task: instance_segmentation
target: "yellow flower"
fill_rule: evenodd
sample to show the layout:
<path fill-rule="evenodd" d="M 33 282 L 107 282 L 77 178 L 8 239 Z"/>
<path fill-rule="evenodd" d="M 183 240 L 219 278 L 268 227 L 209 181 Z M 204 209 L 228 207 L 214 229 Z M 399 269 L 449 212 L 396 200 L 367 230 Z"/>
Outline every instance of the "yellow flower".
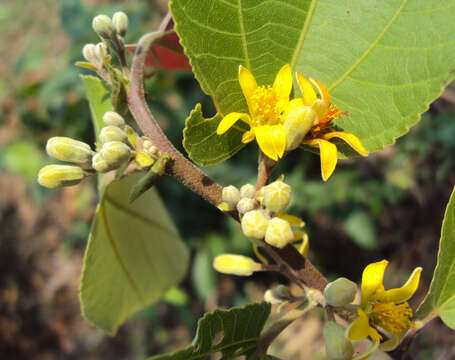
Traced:
<path fill-rule="evenodd" d="M 369 337 L 378 343 L 383 338 L 379 333 L 372 325 L 379 327 L 391 335 L 390 339 L 381 344 L 381 348 L 386 351 L 393 350 L 399 343 L 404 333 L 414 325 L 410 318 L 412 317 L 413 313 L 407 301 L 415 292 L 418 286 L 422 269 L 421 267 L 415 268 L 407 282 L 400 288 L 385 290 L 383 284 L 383 276 L 389 261 L 384 260 L 370 264 L 363 270 L 361 289 L 361 303 L 358 311 L 359 317 L 347 328 L 347 335 L 351 340 L 356 341 Z"/>
<path fill-rule="evenodd" d="M 288 64 L 282 67 L 276 77 L 272 87 L 268 86 L 258 86 L 256 80 L 249 70 L 240 65 L 239 70 L 239 82 L 249 110 L 249 114 L 245 113 L 232 112 L 224 116 L 217 129 L 217 134 L 222 135 L 232 127 L 238 120 L 242 120 L 250 126 L 250 130 L 244 133 L 242 139 L 243 144 L 256 140 L 261 151 L 270 158 L 276 161 L 283 156 L 286 145 L 286 138 L 283 126 L 285 111 L 289 103 L 289 98 L 292 88 L 292 75 L 289 63 Z"/>
<path fill-rule="evenodd" d="M 329 141 L 333 138 L 338 138 L 344 141 L 362 156 L 367 156 L 368 153 L 358 138 L 354 135 L 350 133 L 336 131 L 330 128 L 330 122 L 342 115 L 347 115 L 346 111 L 340 111 L 336 105 L 331 105 L 329 92 L 323 84 L 313 79 L 307 80 L 301 73 L 297 72 L 297 80 L 304 98 L 293 100 L 293 106 L 309 106 L 314 111 L 315 115 L 313 125 L 303 142 L 311 147 L 319 147 L 321 163 L 321 171 L 323 180 L 327 181 L 335 169 L 337 162 L 337 146 Z M 318 98 L 313 86 L 318 90 L 321 98 Z"/>

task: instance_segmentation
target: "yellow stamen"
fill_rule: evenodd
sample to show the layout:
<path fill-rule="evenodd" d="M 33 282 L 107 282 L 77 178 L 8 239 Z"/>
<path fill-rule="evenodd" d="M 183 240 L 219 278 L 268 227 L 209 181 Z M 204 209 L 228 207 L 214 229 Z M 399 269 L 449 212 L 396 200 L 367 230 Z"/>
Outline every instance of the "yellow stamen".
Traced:
<path fill-rule="evenodd" d="M 279 123 L 280 119 L 281 111 L 281 106 L 278 106 L 279 102 L 279 99 L 273 88 L 269 86 L 261 86 L 256 88 L 250 98 L 251 110 L 253 114 L 254 119 L 252 120 L 258 125 L 273 125 Z"/>
<path fill-rule="evenodd" d="M 373 304 L 373 313 L 376 324 L 393 334 L 400 334 L 405 331 L 412 327 L 412 322 L 409 318 L 413 316 L 412 310 L 407 302 L 400 304 L 391 303 L 381 303 Z"/>

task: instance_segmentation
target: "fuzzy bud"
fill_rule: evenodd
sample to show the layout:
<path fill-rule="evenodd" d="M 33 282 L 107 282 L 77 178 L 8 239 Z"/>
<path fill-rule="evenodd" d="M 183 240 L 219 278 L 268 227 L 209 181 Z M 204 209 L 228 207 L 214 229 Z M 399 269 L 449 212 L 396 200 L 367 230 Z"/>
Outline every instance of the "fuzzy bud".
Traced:
<path fill-rule="evenodd" d="M 240 194 L 241 198 L 248 198 L 252 199 L 254 198 L 256 193 L 256 189 L 254 185 L 250 184 L 244 184 L 240 189 Z"/>
<path fill-rule="evenodd" d="M 116 30 L 112 21 L 108 16 L 104 15 L 97 15 L 97 16 L 93 18 L 92 25 L 93 30 L 103 39 L 107 40 L 113 37 L 114 34 Z"/>
<path fill-rule="evenodd" d="M 248 276 L 252 275 L 254 271 L 257 271 L 261 269 L 261 265 L 250 258 L 245 256 L 239 255 L 227 254 L 223 254 L 216 257 L 213 262 L 213 266 L 217 271 L 222 273 L 235 275 L 242 276 Z"/>
<path fill-rule="evenodd" d="M 128 146 L 122 142 L 116 141 L 113 141 L 104 143 L 101 149 L 100 153 L 109 166 L 115 168 L 120 166 L 120 165 L 128 160 L 131 154 L 131 150 L 129 146 Z"/>
<path fill-rule="evenodd" d="M 119 141 L 125 143 L 129 142 L 128 141 L 128 137 L 124 130 L 123 130 L 116 126 L 112 125 L 108 125 L 108 126 L 102 128 L 99 135 L 100 142 L 103 144 L 112 141 Z"/>
<path fill-rule="evenodd" d="M 241 224 L 242 231 L 245 236 L 252 238 L 259 239 L 263 239 L 265 235 L 269 221 L 269 220 L 263 212 L 259 210 L 253 210 L 248 212 L 242 217 Z"/>
<path fill-rule="evenodd" d="M 275 213 L 280 213 L 285 211 L 288 206 L 290 202 L 291 196 L 291 187 L 287 184 L 280 180 L 278 180 L 264 187 L 264 202 L 267 209 Z"/>
<path fill-rule="evenodd" d="M 65 186 L 69 186 L 78 184 L 85 176 L 83 169 L 77 166 L 67 165 L 47 165 L 40 170 L 38 174 L 38 183 L 45 187 L 51 188 L 55 188 Z"/>
<path fill-rule="evenodd" d="M 324 292 L 324 296 L 326 300 L 329 305 L 338 307 L 347 305 L 353 302 L 356 295 L 357 289 L 357 285 L 352 281 L 343 277 L 341 277 L 330 283 L 325 287 Z"/>
<path fill-rule="evenodd" d="M 112 20 L 113 23 L 117 32 L 121 37 L 125 37 L 126 33 L 128 29 L 128 16 L 123 12 L 119 11 L 114 14 Z"/>
<path fill-rule="evenodd" d="M 97 65 L 99 61 L 97 54 L 96 45 L 89 43 L 84 46 L 82 52 L 84 58 L 89 62 L 93 64 Z"/>
<path fill-rule="evenodd" d="M 284 123 L 284 129 L 286 137 L 286 151 L 294 150 L 302 143 L 303 139 L 313 125 L 313 123 L 317 116 L 315 112 L 309 107 L 298 107 L 290 111 Z"/>
<path fill-rule="evenodd" d="M 231 185 L 230 186 L 224 187 L 222 190 L 222 201 L 227 203 L 233 208 L 234 208 L 240 199 L 240 192 L 235 186 Z"/>
<path fill-rule="evenodd" d="M 116 112 L 110 111 L 103 114 L 103 121 L 106 125 L 110 126 L 108 125 L 116 126 L 120 128 L 123 128 L 125 124 L 125 122 L 122 116 Z"/>
<path fill-rule="evenodd" d="M 104 173 L 113 169 L 104 159 L 101 155 L 100 153 L 97 153 L 93 156 L 92 161 L 92 168 L 98 172 L 100 173 Z"/>
<path fill-rule="evenodd" d="M 354 349 L 352 343 L 346 338 L 345 333 L 345 328 L 342 326 L 330 320 L 325 326 L 323 331 L 323 335 L 325 342 L 326 349 L 326 353 L 327 357 L 333 360 L 351 360 L 354 354 Z"/>
<path fill-rule="evenodd" d="M 94 152 L 91 149 L 89 145 L 83 142 L 67 137 L 53 137 L 48 140 L 46 146 L 46 150 L 48 154 L 58 160 L 76 163 L 84 163 L 90 160 Z"/>
<path fill-rule="evenodd" d="M 241 198 L 237 204 L 237 209 L 240 214 L 244 214 L 248 212 L 257 208 L 258 206 L 258 201 L 254 199 L 248 198 Z"/>
<path fill-rule="evenodd" d="M 294 236 L 292 229 L 289 223 L 285 220 L 276 217 L 271 219 L 266 230 L 265 238 L 265 242 L 275 247 L 282 248 L 286 245 L 293 240 Z"/>
<path fill-rule="evenodd" d="M 106 56 L 108 55 L 108 51 L 106 46 L 105 43 L 101 42 L 100 42 L 96 44 L 96 54 L 101 64 Z"/>

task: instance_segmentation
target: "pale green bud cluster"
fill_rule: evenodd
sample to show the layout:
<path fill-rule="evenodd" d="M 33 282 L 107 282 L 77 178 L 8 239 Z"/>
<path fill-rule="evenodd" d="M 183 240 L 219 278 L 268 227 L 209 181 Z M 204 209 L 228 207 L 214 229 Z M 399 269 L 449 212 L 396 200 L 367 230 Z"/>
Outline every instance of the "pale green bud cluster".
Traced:
<path fill-rule="evenodd" d="M 105 15 L 98 15 L 92 19 L 92 27 L 95 32 L 104 40 L 116 47 L 119 45 L 124 43 L 124 39 L 128 29 L 128 16 L 123 12 L 119 11 L 113 15 L 112 19 Z"/>
<path fill-rule="evenodd" d="M 222 199 L 223 203 L 218 207 L 223 211 L 231 211 L 235 209 L 242 215 L 259 207 L 259 202 L 255 198 L 256 190 L 253 184 L 245 184 L 239 189 L 232 185 L 222 188 Z"/>
<path fill-rule="evenodd" d="M 343 277 L 341 277 L 330 283 L 325 287 L 324 292 L 324 296 L 328 304 L 332 306 L 338 307 L 345 306 L 353 302 L 357 292 L 357 285 L 352 281 Z"/>
<path fill-rule="evenodd" d="M 330 320 L 325 326 L 323 331 L 323 335 L 325 342 L 326 354 L 329 359 L 336 360 L 351 360 L 354 354 L 354 349 L 352 344 L 350 340 L 346 338 L 345 333 L 345 328 L 339 324 Z"/>
<path fill-rule="evenodd" d="M 44 187 L 53 188 L 76 185 L 86 176 L 82 168 L 78 166 L 68 165 L 57 165 L 48 165 L 44 167 L 39 171 L 38 176 L 38 183 Z"/>
<path fill-rule="evenodd" d="M 235 275 L 242 276 L 249 276 L 253 274 L 253 272 L 261 270 L 262 267 L 261 264 L 257 263 L 252 259 L 248 257 L 240 255 L 228 254 L 223 254 L 218 256 L 214 258 L 213 266 L 217 271 L 222 273 Z"/>

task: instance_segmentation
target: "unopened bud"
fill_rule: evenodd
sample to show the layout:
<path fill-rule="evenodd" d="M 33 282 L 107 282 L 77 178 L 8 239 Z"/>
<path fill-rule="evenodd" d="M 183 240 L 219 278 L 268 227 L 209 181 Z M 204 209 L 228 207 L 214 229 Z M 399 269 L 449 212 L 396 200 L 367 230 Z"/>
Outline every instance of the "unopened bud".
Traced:
<path fill-rule="evenodd" d="M 267 209 L 275 213 L 280 213 L 285 211 L 289 204 L 291 197 L 291 187 L 287 184 L 280 180 L 278 180 L 264 187 L 264 202 Z"/>
<path fill-rule="evenodd" d="M 234 208 L 240 199 L 240 192 L 235 186 L 231 185 L 230 186 L 224 187 L 222 190 L 222 200 L 227 203 L 233 208 Z"/>
<path fill-rule="evenodd" d="M 102 128 L 100 132 L 99 137 L 101 144 L 103 144 L 112 141 L 119 141 L 125 143 L 129 142 L 128 141 L 128 137 L 124 130 L 123 130 L 116 126 L 112 125 L 108 125 L 108 126 Z"/>
<path fill-rule="evenodd" d="M 104 113 L 103 118 L 103 122 L 107 125 L 118 126 L 116 127 L 122 128 L 125 124 L 125 122 L 122 116 L 119 114 L 115 112 L 111 111 Z"/>
<path fill-rule="evenodd" d="M 96 47 L 96 45 L 92 44 L 89 43 L 84 46 L 82 52 L 83 56 L 87 61 L 96 65 L 99 62 L 98 59 Z"/>
<path fill-rule="evenodd" d="M 325 326 L 323 331 L 323 335 L 325 342 L 326 350 L 326 354 L 330 359 L 335 360 L 348 360 L 352 359 L 354 353 L 354 349 L 352 343 L 347 339 L 345 335 L 345 331 L 344 327 L 330 320 Z"/>
<path fill-rule="evenodd" d="M 256 189 L 254 185 L 250 184 L 244 184 L 240 189 L 240 194 L 241 198 L 254 198 L 256 193 Z"/>
<path fill-rule="evenodd" d="M 237 204 L 237 209 L 240 214 L 244 214 L 257 208 L 258 206 L 258 201 L 254 199 L 250 198 L 241 198 Z"/>
<path fill-rule="evenodd" d="M 285 246 L 294 239 L 294 234 L 290 225 L 287 221 L 276 217 L 270 220 L 266 232 L 264 241 L 271 245 L 279 248 L 283 248 Z"/>
<path fill-rule="evenodd" d="M 357 285 L 352 281 L 343 277 L 341 277 L 330 283 L 325 287 L 324 292 L 324 296 L 328 304 L 332 306 L 345 306 L 353 302 L 357 292 Z"/>
<path fill-rule="evenodd" d="M 106 45 L 102 42 L 100 42 L 96 44 L 96 55 L 98 58 L 100 63 L 102 63 L 104 59 L 108 54 Z"/>
<path fill-rule="evenodd" d="M 305 106 L 306 107 L 298 107 L 291 110 L 287 117 L 283 125 L 286 137 L 286 151 L 294 150 L 302 143 L 303 139 L 313 125 L 313 123 L 317 116 L 314 110 L 309 107 Z"/>
<path fill-rule="evenodd" d="M 100 173 L 104 173 L 113 169 L 113 167 L 109 166 L 109 164 L 104 159 L 101 155 L 100 153 L 97 153 L 93 156 L 92 161 L 92 168 L 98 172 Z"/>
<path fill-rule="evenodd" d="M 128 16 L 123 12 L 119 11 L 114 14 L 112 20 L 113 23 L 117 32 L 121 37 L 125 37 L 128 27 Z"/>
<path fill-rule="evenodd" d="M 318 120 L 323 119 L 327 113 L 328 109 L 328 106 L 326 102 L 325 102 L 321 99 L 316 99 L 311 106 L 311 108 L 315 111 Z"/>
<path fill-rule="evenodd" d="M 131 150 L 129 146 L 128 146 L 122 142 L 116 141 L 112 141 L 110 142 L 104 143 L 101 149 L 100 153 L 109 166 L 114 167 L 118 167 L 129 159 L 131 154 Z"/>
<path fill-rule="evenodd" d="M 241 276 L 248 276 L 252 275 L 254 271 L 257 271 L 261 269 L 261 265 L 250 258 L 245 256 L 240 255 L 227 254 L 223 254 L 214 258 L 213 267 L 219 272 L 227 274 L 231 274 Z"/>
<path fill-rule="evenodd" d="M 90 160 L 94 152 L 91 149 L 89 145 L 83 142 L 67 137 L 52 137 L 47 141 L 46 148 L 47 153 L 51 156 L 59 160 L 64 161 L 76 163 L 84 163 Z"/>
<path fill-rule="evenodd" d="M 245 236 L 257 239 L 262 239 L 264 238 L 269 220 L 263 212 L 259 210 L 253 210 L 244 214 L 241 221 L 241 225 L 242 231 Z"/>
<path fill-rule="evenodd" d="M 69 186 L 78 184 L 85 176 L 83 169 L 77 166 L 67 165 L 47 165 L 40 170 L 38 174 L 38 183 L 45 187 L 51 188 L 55 188 L 65 186 Z"/>
<path fill-rule="evenodd" d="M 115 28 L 113 23 L 112 21 L 108 16 L 104 15 L 98 15 L 93 19 L 92 23 L 92 27 L 95 32 L 103 39 L 108 39 L 112 38 L 115 32 Z"/>

